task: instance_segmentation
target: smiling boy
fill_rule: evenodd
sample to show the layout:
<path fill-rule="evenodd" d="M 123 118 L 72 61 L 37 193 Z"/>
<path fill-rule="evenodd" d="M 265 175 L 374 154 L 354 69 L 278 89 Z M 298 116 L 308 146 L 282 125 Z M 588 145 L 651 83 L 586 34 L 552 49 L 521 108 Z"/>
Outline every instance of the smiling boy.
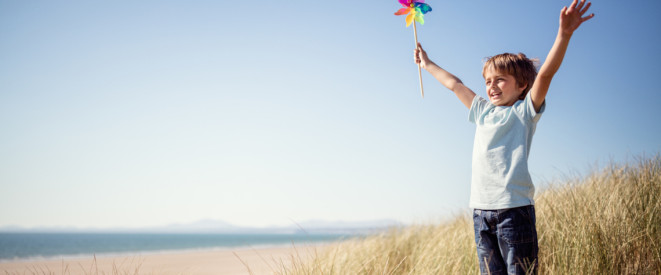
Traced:
<path fill-rule="evenodd" d="M 469 120 L 477 125 L 473 149 L 470 206 L 473 210 L 475 238 L 481 274 L 518 274 L 537 273 L 538 261 L 538 242 L 535 224 L 534 195 L 534 186 L 528 170 L 528 157 L 533 136 L 538 122 L 545 108 L 545 98 L 552 79 L 562 63 L 570 39 L 576 29 L 584 22 L 592 18 L 594 14 L 583 17 L 592 4 L 574 0 L 569 7 L 561 9 L 557 36 L 545 62 L 537 73 L 532 61 L 523 54 L 501 54 L 489 58 L 484 65 L 483 72 L 488 100 L 476 94 L 462 83 L 460 79 L 443 69 L 430 60 L 419 43 L 414 52 L 414 60 L 447 88 L 451 90 L 469 110 Z"/>

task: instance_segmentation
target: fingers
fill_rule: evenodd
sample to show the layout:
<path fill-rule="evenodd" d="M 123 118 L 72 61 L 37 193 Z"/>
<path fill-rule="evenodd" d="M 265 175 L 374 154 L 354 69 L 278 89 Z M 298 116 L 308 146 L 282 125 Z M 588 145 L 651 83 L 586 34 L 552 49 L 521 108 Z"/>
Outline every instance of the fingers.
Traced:
<path fill-rule="evenodd" d="M 593 13 L 585 17 L 581 18 L 581 23 L 582 23 L 594 17 L 596 15 Z"/>
<path fill-rule="evenodd" d="M 591 2 L 587 2 L 587 4 L 585 4 L 585 0 L 581 0 L 580 4 L 577 7 L 579 14 L 580 18 L 580 22 L 582 23 L 594 17 L 594 13 L 591 13 L 590 15 L 583 17 L 584 14 L 587 13 L 587 12 L 591 6 Z"/>
<path fill-rule="evenodd" d="M 582 0 L 578 2 L 575 7 L 576 10 L 581 11 L 581 10 L 585 3 L 585 0 Z"/>
<path fill-rule="evenodd" d="M 416 64 L 420 64 L 421 62 L 422 55 L 424 54 L 424 50 L 423 50 L 421 45 L 418 41 L 417 46 L 414 50 L 414 61 Z"/>
<path fill-rule="evenodd" d="M 582 10 L 578 10 L 580 11 L 580 14 L 581 16 L 587 12 L 591 5 L 591 2 L 588 2 Z"/>
<path fill-rule="evenodd" d="M 422 48 L 421 44 L 418 41 L 417 46 L 414 50 L 414 52 L 415 56 L 419 56 L 420 54 L 425 52 Z"/>
<path fill-rule="evenodd" d="M 568 16 L 574 16 L 580 18 L 580 22 L 583 22 L 590 19 L 594 17 L 594 13 L 591 14 L 585 17 L 582 16 L 588 11 L 591 6 L 591 2 L 586 2 L 586 0 L 574 0 L 570 6 L 568 7 L 564 7 L 561 11 L 561 15 Z"/>
<path fill-rule="evenodd" d="M 582 15 L 587 12 L 587 11 L 591 5 L 591 2 L 587 2 L 587 4 L 586 5 L 586 0 L 582 0 L 578 1 L 579 0 L 573 0 L 569 7 L 564 7 L 567 9 L 563 9 L 563 13 L 568 14 L 572 13 L 575 11 L 577 11 Z"/>
<path fill-rule="evenodd" d="M 415 48 L 417 49 L 414 49 L 414 61 L 416 64 L 420 64 L 421 60 L 419 56 L 420 51 L 419 48 Z"/>
<path fill-rule="evenodd" d="M 578 4 L 578 0 L 573 0 L 571 4 L 570 4 L 568 9 L 565 10 L 569 13 L 570 12 L 571 12 L 575 9 Z"/>

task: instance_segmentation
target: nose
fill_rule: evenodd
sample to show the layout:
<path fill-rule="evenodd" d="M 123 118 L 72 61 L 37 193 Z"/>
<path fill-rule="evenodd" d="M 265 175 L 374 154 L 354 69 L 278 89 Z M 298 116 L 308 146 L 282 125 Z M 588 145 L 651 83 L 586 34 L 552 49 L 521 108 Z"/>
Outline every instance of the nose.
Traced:
<path fill-rule="evenodd" d="M 487 89 L 490 90 L 491 90 L 496 87 L 496 86 L 495 82 L 491 82 L 491 83 L 487 85 Z"/>

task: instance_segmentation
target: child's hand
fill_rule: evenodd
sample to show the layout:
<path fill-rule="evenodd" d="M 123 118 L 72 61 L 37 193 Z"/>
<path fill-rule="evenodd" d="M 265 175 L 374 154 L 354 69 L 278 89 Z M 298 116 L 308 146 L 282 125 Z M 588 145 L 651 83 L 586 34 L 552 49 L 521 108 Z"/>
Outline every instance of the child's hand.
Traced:
<path fill-rule="evenodd" d="M 431 63 L 426 53 L 422 48 L 420 43 L 418 43 L 416 48 L 414 51 L 414 62 L 419 65 L 420 65 L 421 68 L 426 68 L 427 65 Z"/>
<path fill-rule="evenodd" d="M 563 35 L 572 35 L 575 30 L 584 22 L 594 17 L 594 13 L 584 17 L 583 16 L 587 11 L 591 5 L 589 1 L 586 5 L 584 0 L 579 1 L 577 0 L 573 0 L 573 1 L 569 8 L 565 7 L 561 10 L 560 19 L 560 29 Z"/>

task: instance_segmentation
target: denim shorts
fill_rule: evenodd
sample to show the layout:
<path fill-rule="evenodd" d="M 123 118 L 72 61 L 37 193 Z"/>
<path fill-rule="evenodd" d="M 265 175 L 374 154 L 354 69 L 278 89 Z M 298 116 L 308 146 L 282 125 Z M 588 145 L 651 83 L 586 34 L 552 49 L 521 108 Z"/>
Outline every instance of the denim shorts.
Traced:
<path fill-rule="evenodd" d="M 493 210 L 486 210 L 474 209 L 473 215 L 475 239 L 480 270 L 481 274 L 536 274 L 538 265 L 538 242 L 535 222 L 536 222 L 534 206 L 530 205 L 516 208 Z"/>

